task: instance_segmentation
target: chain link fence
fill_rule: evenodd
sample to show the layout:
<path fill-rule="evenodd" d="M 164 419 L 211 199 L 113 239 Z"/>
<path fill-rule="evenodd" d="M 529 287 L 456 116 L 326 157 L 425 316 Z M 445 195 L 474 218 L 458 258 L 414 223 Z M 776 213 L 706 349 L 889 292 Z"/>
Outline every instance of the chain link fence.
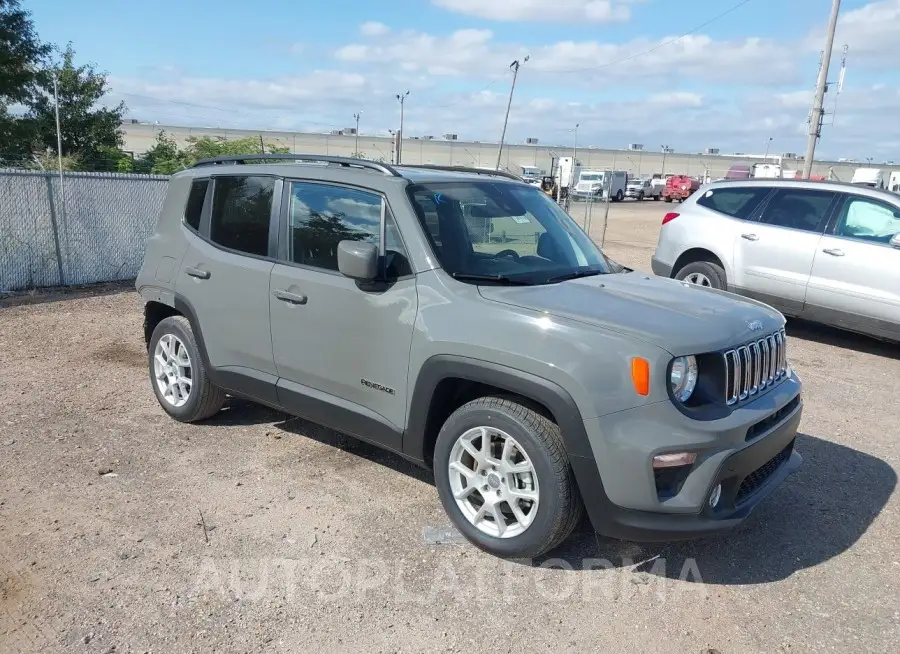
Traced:
<path fill-rule="evenodd" d="M 152 232 L 165 196 L 168 177 L 103 173 L 65 173 L 62 181 L 57 173 L 11 170 L 0 170 L 0 293 L 44 287 L 76 285 L 132 279 L 136 276 L 142 260 L 146 241 Z"/>

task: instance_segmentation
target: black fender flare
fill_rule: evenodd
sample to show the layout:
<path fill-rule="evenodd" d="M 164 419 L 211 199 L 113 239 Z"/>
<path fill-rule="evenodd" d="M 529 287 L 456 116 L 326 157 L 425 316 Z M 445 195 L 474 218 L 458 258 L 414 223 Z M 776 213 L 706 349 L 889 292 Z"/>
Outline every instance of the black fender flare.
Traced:
<path fill-rule="evenodd" d="M 419 371 L 411 396 L 406 430 L 403 439 L 403 450 L 406 455 L 430 465 L 430 461 L 426 461 L 426 438 L 429 415 L 437 388 L 443 380 L 454 378 L 486 384 L 538 403 L 548 409 L 559 426 L 569 456 L 593 458 L 580 411 L 572 396 L 563 388 L 554 382 L 522 370 L 474 358 L 454 355 L 435 355 L 426 360 Z"/>

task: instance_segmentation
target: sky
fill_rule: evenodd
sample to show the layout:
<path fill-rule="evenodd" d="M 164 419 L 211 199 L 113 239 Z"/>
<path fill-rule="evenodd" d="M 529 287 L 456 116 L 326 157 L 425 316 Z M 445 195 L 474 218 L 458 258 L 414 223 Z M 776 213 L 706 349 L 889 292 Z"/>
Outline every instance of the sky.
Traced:
<path fill-rule="evenodd" d="M 810 108 L 832 0 L 266 0 L 156 0 L 152 3 L 109 0 L 23 0 L 42 39 L 62 45 L 71 40 L 79 63 L 92 63 L 109 74 L 109 104 L 124 100 L 130 117 L 161 124 L 321 132 L 353 126 L 358 112 L 362 134 L 384 134 L 400 125 L 400 104 L 395 96 L 410 91 L 404 102 L 404 130 L 407 136 L 457 134 L 460 140 L 498 141 L 512 81 L 511 61 L 521 62 L 509 119 L 506 142 L 520 143 L 532 136 L 542 144 L 623 148 L 634 142 L 657 152 L 663 144 L 685 153 L 718 147 L 722 153 L 766 151 L 805 153 Z M 842 0 L 829 80 L 837 81 L 845 44 L 847 69 L 841 94 L 833 83 L 826 97 L 827 114 L 817 156 L 900 161 L 900 131 L 895 117 L 900 109 L 900 0 Z"/>

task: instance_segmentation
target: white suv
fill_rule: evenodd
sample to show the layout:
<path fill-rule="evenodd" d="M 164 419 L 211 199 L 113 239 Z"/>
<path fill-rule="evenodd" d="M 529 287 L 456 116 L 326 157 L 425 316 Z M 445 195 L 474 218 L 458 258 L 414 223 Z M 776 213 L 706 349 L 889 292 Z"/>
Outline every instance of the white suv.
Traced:
<path fill-rule="evenodd" d="M 795 180 L 746 180 L 716 182 L 704 185 L 681 205 L 678 212 L 666 213 L 651 264 L 655 274 L 759 299 L 789 316 L 799 317 L 894 341 L 900 341 L 900 197 L 883 191 L 844 183 Z"/>

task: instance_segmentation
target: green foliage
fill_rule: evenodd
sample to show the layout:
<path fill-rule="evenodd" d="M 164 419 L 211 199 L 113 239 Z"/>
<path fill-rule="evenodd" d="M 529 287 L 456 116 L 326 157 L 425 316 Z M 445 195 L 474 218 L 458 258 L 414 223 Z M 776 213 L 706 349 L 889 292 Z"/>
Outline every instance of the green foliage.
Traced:
<path fill-rule="evenodd" d="M 31 96 L 36 75 L 42 63 L 49 54 L 52 47 L 41 43 L 34 28 L 30 12 L 22 9 L 19 0 L 0 0 L 0 113 L 5 114 L 8 106 L 14 103 L 25 103 Z"/>
<path fill-rule="evenodd" d="M 264 152 L 260 140 L 251 138 L 228 140 L 221 138 L 199 137 L 187 137 L 185 149 L 179 149 L 174 137 L 160 130 L 153 146 L 139 159 L 135 161 L 133 172 L 169 175 L 194 165 L 199 160 L 223 156 L 233 156 L 251 154 L 285 154 L 289 152 L 288 148 L 265 142 Z"/>
<path fill-rule="evenodd" d="M 72 45 L 68 44 L 57 67 L 41 70 L 36 79 L 37 94 L 29 101 L 29 110 L 25 119 L 33 124 L 35 149 L 57 151 L 54 76 L 58 81 L 57 87 L 59 103 L 60 130 L 63 156 L 77 155 L 83 163 L 85 170 L 116 170 L 122 156 L 119 151 L 123 142 L 122 121 L 126 106 L 122 103 L 113 108 L 97 105 L 108 92 L 106 73 L 97 72 L 93 65 L 74 66 L 75 55 Z"/>

